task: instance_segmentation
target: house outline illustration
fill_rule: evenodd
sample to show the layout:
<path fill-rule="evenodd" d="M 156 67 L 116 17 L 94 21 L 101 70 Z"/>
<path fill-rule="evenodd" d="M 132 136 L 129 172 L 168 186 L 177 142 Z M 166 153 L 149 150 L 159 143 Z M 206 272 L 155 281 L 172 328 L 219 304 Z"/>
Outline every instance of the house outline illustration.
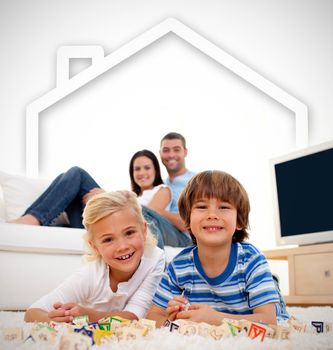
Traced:
<path fill-rule="evenodd" d="M 62 99 L 125 60 L 171 32 L 175 34 L 197 49 L 216 61 L 223 66 L 290 110 L 295 113 L 296 148 L 306 147 L 308 143 L 308 110 L 306 105 L 229 54 L 194 31 L 176 19 L 168 18 L 140 35 L 105 57 L 103 48 L 99 46 L 64 46 L 59 48 L 57 52 L 57 72 L 56 87 L 28 105 L 26 111 L 26 175 L 31 176 L 39 176 L 39 114 Z M 92 62 L 90 66 L 71 78 L 69 76 L 69 62 L 70 58 L 91 58 Z"/>

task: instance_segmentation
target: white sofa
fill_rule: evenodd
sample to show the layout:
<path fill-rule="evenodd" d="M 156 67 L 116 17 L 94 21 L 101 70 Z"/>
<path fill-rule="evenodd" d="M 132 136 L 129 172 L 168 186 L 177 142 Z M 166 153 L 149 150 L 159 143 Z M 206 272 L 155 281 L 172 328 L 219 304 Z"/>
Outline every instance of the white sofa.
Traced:
<path fill-rule="evenodd" d="M 48 185 L 50 181 L 39 179 L 33 179 L 22 176 L 11 175 L 0 171 L 0 291 L 0 310 L 24 310 L 40 297 L 57 286 L 63 280 L 73 272 L 80 267 L 85 249 L 83 239 L 84 230 L 61 227 L 45 227 L 17 224 L 9 224 L 4 221 L 17 217 L 22 214 L 24 210 Z M 165 247 L 168 261 L 179 252 L 180 248 Z"/>
<path fill-rule="evenodd" d="M 44 227 L 4 223 L 6 219 L 5 205 L 1 185 L 0 187 L 0 286 L 0 310 L 24 310 L 34 301 L 55 287 L 70 274 L 80 267 L 84 250 L 84 245 L 82 237 L 84 230 L 59 227 Z"/>

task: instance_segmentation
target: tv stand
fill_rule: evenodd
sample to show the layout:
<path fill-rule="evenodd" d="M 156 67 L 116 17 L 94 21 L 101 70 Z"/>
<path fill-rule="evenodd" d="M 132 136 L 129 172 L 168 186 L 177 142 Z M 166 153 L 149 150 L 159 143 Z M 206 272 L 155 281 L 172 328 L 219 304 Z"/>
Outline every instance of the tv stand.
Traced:
<path fill-rule="evenodd" d="M 271 250 L 267 250 L 263 252 L 268 260 L 288 260 L 289 288 L 289 295 L 284 296 L 288 305 L 333 305 L 333 243 L 327 243 L 325 244 L 320 244 L 296 247 L 292 248 L 278 248 Z"/>

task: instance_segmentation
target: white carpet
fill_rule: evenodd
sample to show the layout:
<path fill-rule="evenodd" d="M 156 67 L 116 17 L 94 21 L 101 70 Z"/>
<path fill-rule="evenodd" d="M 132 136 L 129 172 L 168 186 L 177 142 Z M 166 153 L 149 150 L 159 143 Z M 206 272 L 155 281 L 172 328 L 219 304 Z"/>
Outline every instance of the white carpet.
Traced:
<path fill-rule="evenodd" d="M 259 349 L 280 350 L 290 350 L 294 349 L 301 350 L 317 350 L 328 349 L 333 350 L 333 332 L 321 334 L 316 334 L 311 326 L 311 321 L 320 321 L 333 323 L 333 308 L 329 307 L 311 307 L 307 308 L 291 307 L 287 309 L 291 315 L 295 316 L 298 320 L 307 324 L 307 331 L 304 333 L 293 332 L 288 340 L 275 340 L 265 338 L 264 343 L 257 339 L 252 340 L 244 335 L 239 335 L 222 339 L 217 341 L 209 338 L 204 338 L 200 336 L 182 336 L 176 333 L 170 333 L 165 329 L 156 330 L 147 336 L 140 339 L 124 341 L 120 342 L 116 341 L 107 347 L 100 347 L 94 346 L 93 349 L 145 350 L 186 350 L 208 350 L 235 349 L 239 350 L 246 349 L 255 350 Z M 24 328 L 26 335 L 31 325 L 23 322 L 23 313 L 19 312 L 6 312 L 4 311 L 0 313 L 0 329 L 18 327 Z M 0 345 L 0 349 L 58 349 L 58 344 L 52 346 L 48 346 L 30 341 L 22 344 L 12 344 L 3 341 L 1 335 Z"/>

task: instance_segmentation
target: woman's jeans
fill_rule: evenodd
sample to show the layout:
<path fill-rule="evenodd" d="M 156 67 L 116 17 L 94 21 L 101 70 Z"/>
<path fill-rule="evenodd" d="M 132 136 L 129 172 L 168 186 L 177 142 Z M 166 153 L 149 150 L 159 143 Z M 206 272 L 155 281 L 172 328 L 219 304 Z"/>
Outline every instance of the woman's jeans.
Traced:
<path fill-rule="evenodd" d="M 30 214 L 37 218 L 40 221 L 41 225 L 50 226 L 55 218 L 65 211 L 69 220 L 69 227 L 78 228 L 83 228 L 82 219 L 82 215 L 84 207 L 82 200 L 83 196 L 91 190 L 91 189 L 99 186 L 87 172 L 81 168 L 77 167 L 72 167 L 66 172 L 58 176 L 38 199 L 26 210 L 25 214 Z"/>
<path fill-rule="evenodd" d="M 89 192 L 93 188 L 100 187 L 90 175 L 83 169 L 79 167 L 72 167 L 66 172 L 61 174 L 56 178 L 39 198 L 26 210 L 24 214 L 31 214 L 40 221 L 41 225 L 50 226 L 53 222 L 62 212 L 66 212 L 69 220 L 69 227 L 76 228 L 83 228 L 82 219 L 84 204 L 82 200 L 83 196 Z M 154 234 L 158 241 L 158 246 L 163 249 L 164 245 L 184 247 L 192 244 L 189 235 L 180 231 L 166 219 L 154 211 L 146 207 L 142 207 L 142 213 L 149 225 L 150 231 Z"/>
<path fill-rule="evenodd" d="M 142 206 L 142 213 L 149 225 L 150 230 L 157 238 L 159 247 L 166 245 L 176 247 L 185 247 L 193 244 L 191 239 L 188 233 L 185 233 L 179 230 L 168 220 L 153 210 L 147 207 Z"/>

